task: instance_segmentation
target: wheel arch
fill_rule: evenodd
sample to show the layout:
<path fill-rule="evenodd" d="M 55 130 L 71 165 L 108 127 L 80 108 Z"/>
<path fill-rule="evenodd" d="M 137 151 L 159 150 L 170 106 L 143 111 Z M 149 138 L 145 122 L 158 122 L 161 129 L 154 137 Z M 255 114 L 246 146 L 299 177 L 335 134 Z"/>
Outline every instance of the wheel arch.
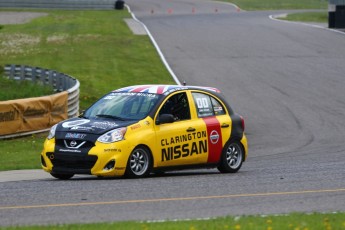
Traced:
<path fill-rule="evenodd" d="M 126 165 L 125 176 L 129 178 L 136 178 L 145 177 L 152 173 L 154 167 L 153 166 L 153 160 L 154 160 L 153 156 L 152 151 L 149 147 L 148 145 L 143 144 L 139 144 L 135 146 L 134 146 L 131 151 L 127 160 Z M 144 174 L 146 175 L 136 176 L 135 176 L 131 173 L 129 173 L 129 163 L 131 156 L 132 152 L 136 150 L 136 149 L 140 149 L 141 147 L 143 150 L 143 151 L 147 152 L 148 157 L 150 162 L 147 171 L 149 172 Z"/>
<path fill-rule="evenodd" d="M 232 136 L 234 137 L 230 137 L 226 142 L 224 145 L 223 149 L 221 150 L 223 151 L 225 147 L 231 143 L 232 142 L 237 142 L 240 146 L 242 150 L 243 154 L 243 161 L 244 163 L 246 159 L 245 154 L 246 156 L 245 152 L 246 150 L 242 142 L 241 143 L 242 137 L 238 136 Z M 221 159 L 220 157 L 219 163 L 221 163 Z"/>

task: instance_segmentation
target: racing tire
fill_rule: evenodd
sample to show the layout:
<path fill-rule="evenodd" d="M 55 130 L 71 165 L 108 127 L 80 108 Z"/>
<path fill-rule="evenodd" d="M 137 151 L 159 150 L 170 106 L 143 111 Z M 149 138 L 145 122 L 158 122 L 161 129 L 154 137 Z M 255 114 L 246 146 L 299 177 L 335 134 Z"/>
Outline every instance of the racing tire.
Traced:
<path fill-rule="evenodd" d="M 64 174 L 54 173 L 50 173 L 53 177 L 61 180 L 67 180 L 73 177 L 75 175 L 73 174 Z"/>
<path fill-rule="evenodd" d="M 244 151 L 242 146 L 240 142 L 236 141 L 229 141 L 225 146 L 223 149 L 220 163 L 218 167 L 218 170 L 222 173 L 235 173 L 241 168 L 243 160 L 244 160 Z"/>
<path fill-rule="evenodd" d="M 152 157 L 150 152 L 148 148 L 144 146 L 137 146 L 131 153 L 128 160 L 125 175 L 129 178 L 140 178 L 148 176 L 150 174 L 152 166 Z"/>

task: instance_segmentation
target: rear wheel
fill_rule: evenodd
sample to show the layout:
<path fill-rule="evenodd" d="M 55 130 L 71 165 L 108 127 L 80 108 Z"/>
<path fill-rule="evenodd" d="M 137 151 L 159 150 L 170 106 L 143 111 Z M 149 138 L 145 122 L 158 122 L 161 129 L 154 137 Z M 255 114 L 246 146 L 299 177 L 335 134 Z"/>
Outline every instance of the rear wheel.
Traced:
<path fill-rule="evenodd" d="M 244 157 L 244 151 L 242 145 L 237 141 L 229 141 L 225 146 L 222 153 L 220 165 L 218 166 L 218 170 L 223 173 L 234 173 L 238 171 L 241 168 Z"/>
<path fill-rule="evenodd" d="M 126 170 L 126 176 L 130 177 L 131 178 L 138 178 L 147 176 L 150 172 L 152 167 L 152 158 L 149 149 L 143 146 L 137 146 L 132 152 L 129 157 Z"/>
<path fill-rule="evenodd" d="M 52 176 L 58 179 L 65 180 L 67 180 L 73 177 L 75 175 L 73 174 L 63 174 L 55 173 L 51 173 Z"/>

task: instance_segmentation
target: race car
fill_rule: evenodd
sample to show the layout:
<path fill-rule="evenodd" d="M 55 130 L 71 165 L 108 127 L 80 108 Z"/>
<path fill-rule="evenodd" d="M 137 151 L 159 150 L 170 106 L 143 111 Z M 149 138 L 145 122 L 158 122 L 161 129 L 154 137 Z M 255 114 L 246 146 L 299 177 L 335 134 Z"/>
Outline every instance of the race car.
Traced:
<path fill-rule="evenodd" d="M 86 174 L 107 177 L 125 176 L 131 178 L 138 178 L 147 176 L 151 173 L 162 173 L 169 170 L 174 170 L 204 167 L 209 168 L 216 168 L 223 173 L 234 173 L 238 171 L 247 157 L 248 148 L 247 139 L 244 132 L 245 127 L 243 118 L 235 113 L 228 104 L 218 89 L 209 87 L 186 86 L 176 85 L 136 85 L 115 90 L 105 95 L 86 110 L 78 117 L 63 121 L 52 127 L 45 141 L 41 157 L 42 168 L 56 178 L 61 179 L 70 179 L 76 174 Z"/>

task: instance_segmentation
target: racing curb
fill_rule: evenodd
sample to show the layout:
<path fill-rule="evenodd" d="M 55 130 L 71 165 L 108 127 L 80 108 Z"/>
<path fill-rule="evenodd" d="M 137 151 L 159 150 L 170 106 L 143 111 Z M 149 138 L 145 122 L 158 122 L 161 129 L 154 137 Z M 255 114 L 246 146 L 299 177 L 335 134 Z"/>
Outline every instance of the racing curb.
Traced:
<path fill-rule="evenodd" d="M 345 31 L 336 29 L 329 28 L 328 29 L 327 24 L 321 23 L 317 23 L 309 22 L 311 23 L 305 22 L 294 21 L 290 21 L 282 19 L 280 19 L 285 17 L 289 14 L 286 13 L 284 14 L 269 15 L 269 18 L 274 21 L 286 23 L 290 24 L 294 24 L 311 27 L 320 29 L 327 30 L 332 32 L 339 33 L 345 35 Z"/>

